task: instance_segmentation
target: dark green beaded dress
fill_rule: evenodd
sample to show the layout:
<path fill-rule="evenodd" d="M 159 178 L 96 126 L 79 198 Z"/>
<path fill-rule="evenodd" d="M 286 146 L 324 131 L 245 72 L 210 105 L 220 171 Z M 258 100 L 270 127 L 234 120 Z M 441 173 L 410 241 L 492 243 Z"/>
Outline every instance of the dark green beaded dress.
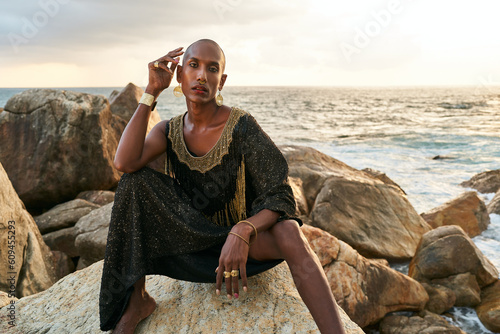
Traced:
<path fill-rule="evenodd" d="M 185 145 L 183 134 L 183 120 L 185 114 L 174 117 L 166 124 L 167 145 L 165 174 L 147 167 L 121 177 L 115 196 L 105 254 L 99 302 L 100 312 L 100 327 L 102 331 L 113 329 L 123 314 L 135 282 L 144 275 L 163 275 L 187 281 L 214 283 L 221 249 L 232 226 L 241 220 L 254 215 L 265 208 L 280 213 L 279 220 L 294 219 L 301 223 L 295 216 L 295 202 L 291 188 L 288 183 L 288 167 L 283 155 L 250 114 L 238 108 L 233 108 L 218 141 L 208 153 L 201 157 L 194 156 Z M 279 264 L 282 260 L 263 262 L 249 259 L 247 263 L 247 275 L 252 276 Z"/>

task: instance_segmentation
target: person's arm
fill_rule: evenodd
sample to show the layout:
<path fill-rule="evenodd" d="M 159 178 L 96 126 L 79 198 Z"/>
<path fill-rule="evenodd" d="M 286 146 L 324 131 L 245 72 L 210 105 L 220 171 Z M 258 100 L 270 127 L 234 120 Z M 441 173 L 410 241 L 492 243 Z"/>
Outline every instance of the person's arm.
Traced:
<path fill-rule="evenodd" d="M 258 233 L 268 230 L 278 221 L 293 218 L 295 214 L 295 201 L 292 190 L 288 183 L 288 165 L 281 152 L 257 123 L 253 117 L 249 116 L 248 128 L 244 136 L 245 140 L 244 158 L 248 178 L 247 187 L 251 187 L 251 192 L 255 195 L 250 208 L 247 220 L 254 225 Z M 220 294 L 223 275 L 223 271 L 229 271 L 239 268 L 243 289 L 247 288 L 246 266 L 249 250 L 249 246 L 238 236 L 229 234 L 223 247 L 219 261 L 219 267 L 224 269 L 217 271 L 216 290 Z M 252 226 L 246 223 L 239 223 L 230 230 L 246 240 L 251 242 L 255 232 Z M 229 298 L 233 287 L 236 294 L 239 292 L 237 280 L 226 280 L 226 288 Z"/>
<path fill-rule="evenodd" d="M 165 125 L 166 120 L 159 123 L 151 130 L 146 139 L 145 138 L 149 119 L 152 107 L 145 104 L 139 103 L 137 109 L 125 128 L 120 140 L 115 156 L 114 163 L 115 167 L 120 171 L 129 173 L 140 169 L 166 151 Z M 149 74 L 149 81 L 145 93 L 152 94 L 155 101 L 162 91 L 169 87 L 179 60 L 177 57 L 183 54 L 182 48 L 177 48 L 156 61 L 148 64 Z M 157 61 L 158 67 L 154 67 Z M 171 63 L 170 67 L 166 64 Z"/>

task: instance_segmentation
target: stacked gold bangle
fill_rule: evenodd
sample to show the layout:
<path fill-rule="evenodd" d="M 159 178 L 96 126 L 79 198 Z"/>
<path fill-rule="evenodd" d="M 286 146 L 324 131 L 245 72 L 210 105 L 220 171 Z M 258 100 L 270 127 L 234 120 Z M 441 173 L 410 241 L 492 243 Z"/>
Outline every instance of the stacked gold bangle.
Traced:
<path fill-rule="evenodd" d="M 254 230 L 255 234 L 255 236 L 254 243 L 257 238 L 257 234 L 258 234 L 256 227 L 251 222 L 247 220 L 243 220 L 239 221 L 236 225 L 241 223 L 245 223 L 250 225 Z M 248 244 L 250 245 L 254 242 L 250 243 Z"/>

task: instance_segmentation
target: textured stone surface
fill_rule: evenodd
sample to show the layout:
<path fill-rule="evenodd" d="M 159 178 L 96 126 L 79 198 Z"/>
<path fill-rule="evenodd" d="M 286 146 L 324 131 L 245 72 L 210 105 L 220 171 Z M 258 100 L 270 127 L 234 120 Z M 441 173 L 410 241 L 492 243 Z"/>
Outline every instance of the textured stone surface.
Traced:
<path fill-rule="evenodd" d="M 15 291 L 16 297 L 24 297 L 47 289 L 57 280 L 52 263 L 53 259 L 49 247 L 45 244 L 33 218 L 25 209 L 23 204 L 16 193 L 1 163 L 0 164 L 0 278 L 0 291 L 10 292 L 11 288 L 11 283 L 15 285 Z M 12 282 L 7 280 L 14 276 Z"/>
<path fill-rule="evenodd" d="M 42 236 L 45 243 L 49 246 L 52 251 L 60 251 L 66 253 L 68 256 L 73 257 L 79 256 L 79 253 L 75 245 L 76 231 L 76 227 L 70 227 L 59 230 L 45 234 Z"/>
<path fill-rule="evenodd" d="M 416 315 L 410 317 L 399 315 L 392 315 L 385 318 L 382 321 L 379 329 L 381 334 L 460 334 L 467 334 L 457 327 L 450 324 L 444 319 L 437 315 L 430 312 L 426 312 L 421 316 Z"/>
<path fill-rule="evenodd" d="M 427 292 L 429 296 L 429 300 L 425 307 L 429 311 L 437 314 L 441 314 L 448 310 L 455 305 L 456 297 L 454 292 L 450 289 L 444 286 L 437 284 L 432 284 L 422 283 Z"/>
<path fill-rule="evenodd" d="M 31 89 L 12 96 L 7 102 L 4 112 L 0 113 L 0 137 L 3 138 L 0 147 L 0 159 L 19 196 L 30 210 L 39 210 L 74 198 L 81 191 L 95 189 L 109 189 L 117 184 L 120 174 L 113 166 L 113 159 L 120 136 L 127 121 L 112 114 L 107 100 L 104 96 L 52 89 Z"/>
<path fill-rule="evenodd" d="M 500 191 L 496 193 L 492 200 L 488 203 L 487 207 L 488 213 L 500 214 Z"/>
<path fill-rule="evenodd" d="M 228 301 L 225 297 L 218 297 L 215 293 L 215 284 L 207 284 L 178 281 L 162 276 L 147 276 L 146 287 L 157 303 L 157 308 L 150 317 L 140 323 L 135 333 L 272 333 L 319 333 L 313 320 L 298 294 L 294 286 L 286 264 L 282 265 L 249 279 L 249 291 L 237 300 Z M 17 304 L 17 330 L 21 333 L 34 333 L 57 334 L 102 333 L 99 329 L 98 306 L 98 297 L 102 272 L 102 260 L 85 269 L 74 273 L 65 277 L 48 290 L 36 295 L 19 300 Z M 363 334 L 362 330 L 341 311 L 341 316 L 347 334 Z M 7 332 L 6 309 L 2 308 L 0 312 L 0 332 Z"/>
<path fill-rule="evenodd" d="M 87 265 L 87 266 L 104 258 L 106 244 L 113 202 L 103 206 L 80 219 L 75 226 L 76 231 L 75 246 L 81 259 L 81 263 Z M 78 269 L 82 269 L 80 265 Z"/>
<path fill-rule="evenodd" d="M 421 284 L 407 276 L 392 269 L 383 262 L 369 260 L 364 258 L 350 246 L 324 231 L 304 224 L 302 230 L 322 264 L 330 284 L 333 293 L 338 303 L 355 322 L 362 327 L 375 323 L 384 317 L 388 312 L 404 310 L 422 310 L 428 300 L 428 296 Z"/>
<path fill-rule="evenodd" d="M 307 201 L 304 194 L 304 190 L 302 184 L 302 180 L 298 178 L 292 177 L 290 177 L 289 180 L 290 185 L 293 191 L 294 196 L 296 204 L 296 214 L 299 216 L 304 215 L 308 215 L 309 213 L 309 209 L 307 203 Z"/>
<path fill-rule="evenodd" d="M 365 168 L 361 170 L 367 173 L 385 183 L 396 187 L 402 192 L 406 194 L 402 188 L 395 182 L 384 173 L 380 171 L 370 168 Z"/>
<path fill-rule="evenodd" d="M 492 171 L 486 171 L 475 175 L 469 180 L 465 181 L 461 183 L 462 186 L 472 188 L 477 190 L 482 193 L 496 193 L 500 188 L 500 170 L 494 170 Z"/>
<path fill-rule="evenodd" d="M 500 333 L 500 281 L 497 280 L 494 284 L 484 288 L 481 293 L 482 302 L 475 308 L 479 318 L 484 325 L 493 332 Z"/>
<path fill-rule="evenodd" d="M 434 228 L 446 225 L 458 225 L 471 237 L 477 236 L 487 229 L 490 222 L 490 219 L 485 204 L 477 195 L 476 191 L 470 191 L 462 194 L 456 198 L 427 212 L 422 214 L 422 216 L 426 222 Z"/>
<path fill-rule="evenodd" d="M 112 191 L 104 190 L 91 190 L 87 191 L 84 191 L 78 194 L 76 198 L 85 200 L 98 205 L 102 206 L 114 201 L 114 194 L 116 194 Z"/>
<path fill-rule="evenodd" d="M 82 199 L 75 199 L 73 200 L 59 204 L 41 215 L 34 217 L 40 231 L 43 234 L 74 226 L 79 219 L 89 213 L 93 210 L 98 208 L 101 206 Z"/>
<path fill-rule="evenodd" d="M 432 280 L 432 284 L 438 284 L 444 286 L 448 288 L 454 292 L 456 298 L 454 306 L 468 306 L 472 307 L 477 305 L 480 301 L 480 293 L 481 291 L 476 279 L 475 276 L 467 272 L 466 273 L 450 276 L 446 278 Z"/>
<path fill-rule="evenodd" d="M 421 236 L 431 228 L 415 211 L 402 191 L 393 185 L 386 184 L 369 174 L 353 168 L 312 148 L 299 146 L 280 146 L 289 164 L 290 176 L 301 179 L 305 197 L 310 211 L 311 224 L 328 232 L 352 246 L 363 256 L 399 260 L 407 260 L 413 256 Z"/>
<path fill-rule="evenodd" d="M 494 282 L 498 279 L 498 272 L 494 265 L 485 257 L 472 241 L 459 226 L 450 225 L 437 228 L 424 234 L 416 252 L 415 257 L 411 260 L 409 268 L 409 275 L 419 281 L 426 282 L 430 280 L 442 278 L 464 273 L 470 273 L 475 276 L 479 287 L 483 287 Z"/>

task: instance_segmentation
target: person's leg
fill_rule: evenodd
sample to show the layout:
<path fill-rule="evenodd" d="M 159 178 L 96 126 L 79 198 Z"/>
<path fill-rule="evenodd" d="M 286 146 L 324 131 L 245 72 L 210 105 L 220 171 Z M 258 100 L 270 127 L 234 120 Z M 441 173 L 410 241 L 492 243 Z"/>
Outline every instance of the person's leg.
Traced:
<path fill-rule="evenodd" d="M 124 313 L 112 333 L 115 334 L 133 334 L 139 322 L 149 316 L 156 308 L 156 302 L 147 292 L 145 288 L 145 276 L 144 276 L 134 284 L 134 288 Z"/>
<path fill-rule="evenodd" d="M 341 334 L 345 333 L 340 318 L 339 310 L 332 293 L 325 274 L 317 256 L 311 249 L 307 240 L 302 233 L 297 222 L 293 220 L 289 220 L 276 223 L 270 230 L 259 234 L 255 243 L 251 245 L 249 256 L 257 260 L 285 259 L 289 267 L 298 291 L 307 307 L 310 311 L 321 333 L 330 333 Z"/>

